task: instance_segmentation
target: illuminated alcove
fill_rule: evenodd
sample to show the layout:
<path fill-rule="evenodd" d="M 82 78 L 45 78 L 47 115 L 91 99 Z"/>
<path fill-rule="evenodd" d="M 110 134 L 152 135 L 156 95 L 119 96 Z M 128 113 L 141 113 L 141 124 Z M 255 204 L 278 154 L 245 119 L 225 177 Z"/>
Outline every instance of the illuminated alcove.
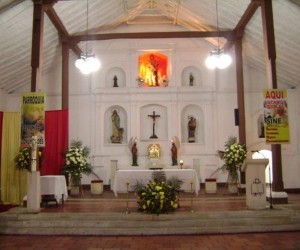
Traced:
<path fill-rule="evenodd" d="M 138 79 L 140 83 L 142 86 L 151 87 L 157 87 L 161 86 L 163 87 L 167 86 L 168 78 L 168 74 L 167 70 L 168 66 L 168 57 L 165 55 L 160 53 L 154 52 L 149 52 L 151 53 L 146 53 L 139 56 L 138 61 L 138 69 L 139 75 Z"/>

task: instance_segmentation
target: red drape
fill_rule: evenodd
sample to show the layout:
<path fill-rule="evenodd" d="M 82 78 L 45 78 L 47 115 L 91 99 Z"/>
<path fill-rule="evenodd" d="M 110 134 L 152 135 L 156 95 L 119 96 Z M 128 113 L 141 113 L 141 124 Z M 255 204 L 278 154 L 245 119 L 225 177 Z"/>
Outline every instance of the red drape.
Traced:
<path fill-rule="evenodd" d="M 2 134 L 3 118 L 3 112 L 0 112 L 0 188 L 1 186 L 1 163 L 2 147 Z"/>
<path fill-rule="evenodd" d="M 45 136 L 46 146 L 42 149 L 43 159 L 41 164 L 40 173 L 42 175 L 57 175 L 61 174 L 61 168 L 64 163 L 64 159 L 61 153 L 66 150 L 68 146 L 68 110 L 59 110 L 57 111 L 46 111 L 45 118 Z"/>

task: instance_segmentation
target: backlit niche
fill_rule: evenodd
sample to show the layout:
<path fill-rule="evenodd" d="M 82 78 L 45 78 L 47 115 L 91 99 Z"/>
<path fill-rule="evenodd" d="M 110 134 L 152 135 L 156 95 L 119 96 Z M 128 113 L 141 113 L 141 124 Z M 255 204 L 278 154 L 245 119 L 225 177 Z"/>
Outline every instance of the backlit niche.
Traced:
<path fill-rule="evenodd" d="M 139 76 L 138 78 L 140 85 L 148 87 L 160 87 L 158 86 L 166 87 L 168 82 L 168 76 L 167 72 L 168 62 L 168 57 L 165 55 L 160 53 L 154 52 L 150 52 L 152 53 L 148 53 L 140 55 L 138 60 L 139 66 Z"/>

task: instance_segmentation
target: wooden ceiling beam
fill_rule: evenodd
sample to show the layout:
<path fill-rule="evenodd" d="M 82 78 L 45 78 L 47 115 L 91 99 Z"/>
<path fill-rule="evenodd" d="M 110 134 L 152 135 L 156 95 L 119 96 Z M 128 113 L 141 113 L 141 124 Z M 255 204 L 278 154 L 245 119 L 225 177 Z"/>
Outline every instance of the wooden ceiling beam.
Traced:
<path fill-rule="evenodd" d="M 247 25 L 253 16 L 256 11 L 261 5 L 261 0 L 252 0 L 250 4 L 248 6 L 241 18 L 234 29 L 235 35 L 233 40 L 229 39 L 228 40 L 226 44 L 224 45 L 223 49 L 225 50 L 229 50 L 234 44 L 234 39 L 241 39 L 243 35 L 245 29 Z"/>
<path fill-rule="evenodd" d="M 51 5 L 48 5 L 46 9 L 45 7 L 45 11 L 47 15 L 57 30 L 61 39 L 62 42 L 67 41 L 69 40 L 70 36 L 67 30 L 63 24 L 61 20 L 54 9 Z M 77 44 L 71 43 L 69 45 L 73 52 L 79 57 L 82 52 L 82 51 L 78 46 Z"/>
<path fill-rule="evenodd" d="M 170 38 L 194 38 L 217 37 L 223 37 L 229 40 L 233 40 L 235 35 L 233 31 L 185 31 L 181 32 L 151 32 L 129 33 L 116 33 L 96 34 L 78 35 L 74 35 L 69 37 L 69 42 L 74 43 L 78 43 L 81 41 L 93 41 L 100 40 L 123 39 L 147 39 Z"/>

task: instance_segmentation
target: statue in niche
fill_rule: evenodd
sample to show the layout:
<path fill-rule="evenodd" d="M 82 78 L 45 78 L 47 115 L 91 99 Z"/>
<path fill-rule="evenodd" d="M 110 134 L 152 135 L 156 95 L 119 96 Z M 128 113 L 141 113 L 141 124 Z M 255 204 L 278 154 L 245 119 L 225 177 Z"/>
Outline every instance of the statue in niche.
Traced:
<path fill-rule="evenodd" d="M 195 142 L 195 132 L 197 123 L 196 118 L 192 117 L 194 116 L 189 116 L 188 127 L 188 142 Z"/>
<path fill-rule="evenodd" d="M 137 151 L 138 153 L 137 144 L 137 138 L 134 138 L 132 137 L 129 142 L 128 145 L 130 152 L 131 150 L 132 158 L 132 166 L 139 166 L 137 162 Z"/>
<path fill-rule="evenodd" d="M 115 75 L 113 79 L 114 83 L 113 87 L 119 87 L 118 84 L 118 79 L 116 75 Z"/>
<path fill-rule="evenodd" d="M 189 76 L 189 85 L 192 86 L 194 85 L 194 77 L 192 73 L 192 71 Z"/>
<path fill-rule="evenodd" d="M 150 139 L 156 139 L 159 137 L 155 134 L 155 130 L 156 118 L 159 118 L 160 116 L 161 115 L 157 115 L 154 110 L 152 114 L 153 115 L 147 115 L 152 118 L 153 122 L 153 131 L 151 137 L 150 135 Z"/>
<path fill-rule="evenodd" d="M 112 123 L 112 131 L 111 142 L 114 143 L 121 143 L 122 139 L 123 139 L 123 135 L 124 129 L 120 127 L 120 117 L 116 109 L 114 109 L 112 113 L 111 119 Z"/>

